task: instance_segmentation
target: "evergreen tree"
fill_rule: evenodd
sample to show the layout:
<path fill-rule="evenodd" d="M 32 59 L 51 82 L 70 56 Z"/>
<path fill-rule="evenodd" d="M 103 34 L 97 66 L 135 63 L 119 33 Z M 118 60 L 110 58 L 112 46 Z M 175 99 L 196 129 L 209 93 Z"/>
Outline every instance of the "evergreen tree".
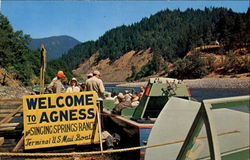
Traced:
<path fill-rule="evenodd" d="M 0 13 L 0 62 L 0 66 L 4 68 L 9 72 L 14 73 L 16 73 L 18 79 L 25 83 L 26 85 L 31 83 L 30 82 L 32 76 L 37 74 L 39 69 L 38 62 L 39 59 L 38 52 L 29 50 L 27 46 L 27 45 L 30 41 L 30 37 L 29 35 L 25 35 L 22 31 L 18 31 L 14 32 L 12 27 L 9 21 L 8 20 L 4 15 Z"/>

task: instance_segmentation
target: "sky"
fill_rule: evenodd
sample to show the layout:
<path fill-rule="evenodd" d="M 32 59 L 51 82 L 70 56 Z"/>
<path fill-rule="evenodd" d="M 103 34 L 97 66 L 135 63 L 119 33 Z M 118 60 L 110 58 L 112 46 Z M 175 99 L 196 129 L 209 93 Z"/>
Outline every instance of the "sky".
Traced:
<path fill-rule="evenodd" d="M 72 37 L 82 42 L 90 40 L 96 40 L 107 31 L 113 28 L 123 25 L 129 25 L 140 21 L 142 18 L 147 17 L 167 8 L 172 10 L 178 8 L 183 11 L 189 8 L 198 9 L 203 9 L 206 7 L 223 7 L 230 8 L 236 12 L 246 12 L 249 6 L 249 0 L 231 1 L 187 1 L 131 1 L 96 1 L 88 0 L 84 1 L 80 0 L 37 0 L 23 0 L 25 1 L 17 0 L 0 0 L 0 10 L 9 20 L 15 31 L 22 30 L 25 34 L 29 34 L 33 38 L 43 38 L 52 36 L 67 35 Z"/>

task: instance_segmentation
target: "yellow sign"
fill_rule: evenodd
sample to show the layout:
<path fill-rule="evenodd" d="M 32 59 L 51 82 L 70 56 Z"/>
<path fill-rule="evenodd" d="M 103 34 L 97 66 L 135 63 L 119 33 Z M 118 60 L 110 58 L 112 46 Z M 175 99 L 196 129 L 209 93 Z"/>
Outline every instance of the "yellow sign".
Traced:
<path fill-rule="evenodd" d="M 24 145 L 25 149 L 30 149 L 51 147 L 68 145 L 81 144 L 86 144 L 99 143 L 97 116 L 96 96 L 96 92 L 90 92 L 66 93 L 54 94 L 34 95 L 24 96 L 23 99 L 23 114 L 24 124 Z"/>

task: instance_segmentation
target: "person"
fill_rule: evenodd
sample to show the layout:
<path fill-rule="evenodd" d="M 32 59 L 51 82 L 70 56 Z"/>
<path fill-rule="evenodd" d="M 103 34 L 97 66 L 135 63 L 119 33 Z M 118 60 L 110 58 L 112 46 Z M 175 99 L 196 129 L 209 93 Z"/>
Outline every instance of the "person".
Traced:
<path fill-rule="evenodd" d="M 128 90 L 126 90 L 124 91 L 125 101 L 131 101 L 131 95 Z"/>
<path fill-rule="evenodd" d="M 72 78 L 70 82 L 70 86 L 67 88 L 66 93 L 69 93 L 80 92 L 80 88 L 76 85 L 78 85 L 77 79 L 76 78 Z"/>
<path fill-rule="evenodd" d="M 140 88 L 140 93 L 138 94 L 139 100 L 140 102 L 145 91 L 144 87 L 142 85 Z"/>
<path fill-rule="evenodd" d="M 118 96 L 119 93 L 116 93 L 115 91 L 114 96 L 114 104 L 119 104 L 120 103 L 117 96 Z"/>
<path fill-rule="evenodd" d="M 140 88 L 140 93 L 143 94 L 144 94 L 145 90 L 145 89 L 142 85 Z"/>
<path fill-rule="evenodd" d="M 107 92 L 105 99 L 108 100 L 113 100 L 113 102 L 115 98 L 112 97 L 110 91 L 108 94 Z"/>
<path fill-rule="evenodd" d="M 119 102 L 120 103 L 116 104 L 117 105 L 113 108 L 112 113 L 115 114 L 121 115 L 121 111 L 125 108 L 131 107 L 131 101 L 127 101 L 125 100 L 125 96 L 121 93 L 120 92 L 117 96 L 117 98 Z"/>
<path fill-rule="evenodd" d="M 86 85 L 85 81 L 84 83 L 83 81 L 80 85 L 79 83 L 80 87 L 80 91 L 82 92 L 85 91 Z"/>
<path fill-rule="evenodd" d="M 80 89 L 81 93 L 82 91 L 86 91 L 87 90 L 86 87 L 86 82 L 82 82 L 80 85 Z M 86 75 L 87 79 L 89 79 L 93 77 L 93 74 L 91 73 L 87 74 Z"/>
<path fill-rule="evenodd" d="M 103 100 L 105 98 L 104 95 L 105 88 L 104 87 L 103 82 L 100 78 L 100 72 L 96 70 L 96 71 L 93 72 L 93 77 L 90 78 L 86 80 L 86 91 L 95 91 L 97 94 L 97 99 L 99 100 Z"/>
<path fill-rule="evenodd" d="M 139 104 L 139 97 L 137 96 L 133 96 L 131 100 L 131 106 L 133 107 L 137 107 Z"/>
<path fill-rule="evenodd" d="M 89 79 L 93 77 L 93 73 L 89 73 L 88 75 L 87 73 L 87 79 Z"/>
<path fill-rule="evenodd" d="M 51 82 L 48 86 L 47 88 L 50 93 L 62 93 L 66 90 L 65 89 L 61 81 L 62 81 L 62 80 L 65 76 L 63 72 L 64 71 L 58 71 L 56 76 Z"/>

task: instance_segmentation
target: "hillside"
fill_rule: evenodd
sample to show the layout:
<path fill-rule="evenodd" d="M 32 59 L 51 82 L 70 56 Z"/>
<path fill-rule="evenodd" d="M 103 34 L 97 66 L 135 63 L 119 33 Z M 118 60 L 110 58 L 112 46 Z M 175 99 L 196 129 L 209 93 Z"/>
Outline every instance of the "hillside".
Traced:
<path fill-rule="evenodd" d="M 198 47 L 188 52 L 186 56 L 182 59 L 184 63 L 181 65 L 187 66 L 185 59 L 191 59 L 195 57 L 204 64 L 201 68 L 205 69 L 208 71 L 204 78 L 243 78 L 250 77 L 249 67 L 250 59 L 250 52 L 245 48 L 236 49 L 232 52 L 225 55 L 221 55 L 220 51 L 224 47 L 219 45 L 210 45 Z M 150 62 L 152 61 L 154 52 L 153 54 L 150 49 L 145 50 L 141 50 L 140 52 L 131 51 L 124 54 L 119 58 L 112 63 L 110 63 L 110 59 L 101 60 L 97 63 L 98 58 L 99 54 L 98 52 L 94 54 L 88 59 L 83 62 L 77 69 L 73 70 L 73 74 L 81 77 L 85 79 L 87 74 L 95 70 L 99 70 L 102 75 L 102 79 L 106 82 L 119 82 L 129 80 L 135 73 L 134 77 Z M 159 71 L 145 77 L 139 79 L 142 81 L 146 81 L 151 77 L 164 76 L 166 75 L 171 76 L 176 70 L 176 64 L 168 62 L 161 58 L 158 62 L 161 66 L 166 66 L 164 67 L 160 67 Z M 193 71 L 198 70 L 196 69 L 190 70 L 185 68 L 188 71 L 182 74 L 184 77 L 186 73 L 191 75 Z M 188 66 L 192 69 L 192 66 Z"/>
<path fill-rule="evenodd" d="M 35 39 L 32 39 L 29 45 L 28 46 L 30 49 L 35 50 L 39 48 L 41 44 L 44 44 L 47 50 L 48 56 L 48 61 L 50 61 L 57 58 L 61 57 L 61 55 L 67 52 L 68 52 L 68 50 L 74 47 L 78 44 L 80 43 L 80 42 L 72 37 L 68 36 L 51 36 L 53 37 Z"/>
<path fill-rule="evenodd" d="M 200 58 L 200 59 L 204 61 L 207 68 L 209 68 L 209 72 L 205 77 L 209 78 L 213 77 L 222 78 L 220 77 L 227 78 L 235 78 L 235 77 L 239 78 L 250 77 L 250 52 L 249 50 L 250 44 L 248 44 L 244 47 L 239 47 L 229 51 L 224 54 L 223 47 L 224 46 L 218 45 L 211 45 L 198 47 L 191 51 L 185 56 L 187 57 L 194 56 L 196 53 Z"/>
<path fill-rule="evenodd" d="M 102 75 L 102 79 L 105 81 L 114 81 L 112 82 L 119 81 L 124 81 L 133 74 L 131 68 L 134 68 L 135 72 L 136 72 L 140 71 L 142 67 L 148 63 L 152 58 L 153 55 L 150 51 L 150 49 L 146 50 L 143 50 L 139 52 L 131 51 L 125 54 L 111 64 L 110 63 L 110 59 L 106 59 L 99 61 L 96 65 L 95 63 L 99 54 L 100 53 L 97 53 L 93 54 L 90 58 L 80 65 L 77 69 L 73 70 L 73 74 L 79 75 L 80 76 L 84 78 L 86 78 L 86 74 L 91 72 L 95 70 L 99 70 L 100 71 Z"/>
<path fill-rule="evenodd" d="M 201 78 L 206 76 L 215 71 L 216 69 L 209 67 L 201 57 L 194 56 L 186 57 L 189 52 L 202 52 L 203 46 L 212 46 L 218 41 L 220 45 L 214 48 L 216 55 L 226 55 L 229 53 L 235 53 L 234 50 L 244 47 L 244 45 L 250 43 L 250 13 L 250 9 L 245 13 L 236 13 L 229 9 L 221 8 L 206 8 L 203 10 L 186 9 L 186 11 L 174 10 L 172 11 L 167 9 L 159 12 L 153 15 L 148 18 L 144 18 L 139 22 L 126 26 L 125 25 L 112 29 L 108 31 L 96 41 L 85 42 L 71 49 L 68 53 L 63 55 L 60 62 L 65 62 L 69 70 L 74 70 L 74 73 L 81 73 L 78 68 L 87 61 L 93 54 L 98 53 L 95 57 L 94 62 L 90 65 L 100 68 L 100 64 L 104 63 L 110 66 L 115 67 L 115 63 L 122 57 L 131 52 L 139 52 L 143 50 L 151 49 L 152 59 L 145 63 L 143 67 L 136 68 L 132 71 L 131 64 L 125 68 L 130 68 L 130 72 L 125 73 L 131 77 L 123 78 L 131 81 L 136 80 L 153 75 L 162 75 L 167 74 L 170 76 L 180 78 Z M 248 62 L 244 62 L 239 70 L 232 70 L 232 72 L 223 71 L 217 74 L 239 74 L 247 71 Z M 247 45 L 245 54 L 249 53 L 250 47 Z M 227 66 L 226 70 L 230 70 L 230 66 Z M 237 67 L 233 65 L 231 69 Z M 166 64 L 173 64 L 171 65 L 164 65 Z"/>

